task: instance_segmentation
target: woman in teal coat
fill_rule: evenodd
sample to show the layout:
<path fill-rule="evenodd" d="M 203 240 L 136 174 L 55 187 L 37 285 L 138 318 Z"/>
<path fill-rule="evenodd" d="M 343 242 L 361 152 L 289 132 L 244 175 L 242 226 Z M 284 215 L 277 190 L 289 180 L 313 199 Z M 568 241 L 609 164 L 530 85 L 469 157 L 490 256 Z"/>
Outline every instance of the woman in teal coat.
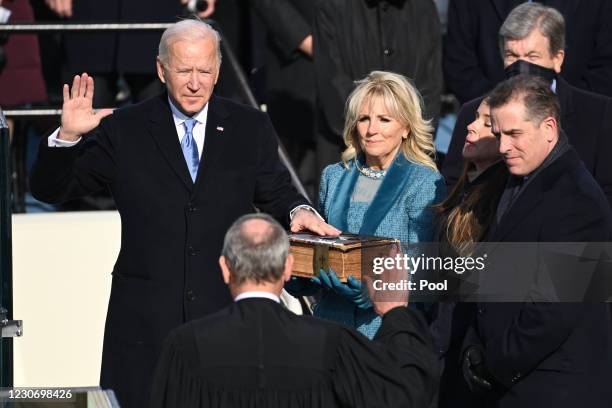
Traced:
<path fill-rule="evenodd" d="M 444 182 L 433 161 L 434 147 L 431 122 L 422 118 L 422 98 L 412 84 L 403 76 L 388 72 L 374 71 L 361 81 L 349 97 L 346 108 L 346 117 L 343 138 L 347 147 L 343 153 L 341 162 L 327 167 L 323 171 L 319 195 L 319 211 L 328 223 L 345 232 L 388 237 L 399 239 L 406 250 L 406 244 L 432 241 L 434 230 L 434 212 L 431 206 L 438 203 L 445 197 L 446 191 Z M 373 337 L 381 323 L 366 297 L 362 293 L 361 282 L 351 279 L 345 284 L 340 283 L 334 272 L 323 273 L 314 281 L 327 289 L 313 311 L 316 316 L 342 322 L 356 328 L 368 337 Z"/>

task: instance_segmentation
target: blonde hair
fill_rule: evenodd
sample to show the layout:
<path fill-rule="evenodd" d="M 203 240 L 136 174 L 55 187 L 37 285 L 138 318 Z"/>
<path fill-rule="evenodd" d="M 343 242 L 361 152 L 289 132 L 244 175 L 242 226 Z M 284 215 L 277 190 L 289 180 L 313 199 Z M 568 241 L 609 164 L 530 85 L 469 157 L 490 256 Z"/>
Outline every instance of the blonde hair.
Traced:
<path fill-rule="evenodd" d="M 355 158 L 362 151 L 358 141 L 357 125 L 358 117 L 363 105 L 375 97 L 380 97 L 390 115 L 407 128 L 409 132 L 408 137 L 402 140 L 401 150 L 407 160 L 424 165 L 438 171 L 434 161 L 435 155 L 435 148 L 433 140 L 431 121 L 423 118 L 423 103 L 421 95 L 406 77 L 395 73 L 380 71 L 373 71 L 365 78 L 356 82 L 357 86 L 350 95 L 347 101 L 345 109 L 345 122 L 343 134 L 344 143 L 347 147 L 342 154 L 342 160 L 347 168 L 349 162 Z"/>

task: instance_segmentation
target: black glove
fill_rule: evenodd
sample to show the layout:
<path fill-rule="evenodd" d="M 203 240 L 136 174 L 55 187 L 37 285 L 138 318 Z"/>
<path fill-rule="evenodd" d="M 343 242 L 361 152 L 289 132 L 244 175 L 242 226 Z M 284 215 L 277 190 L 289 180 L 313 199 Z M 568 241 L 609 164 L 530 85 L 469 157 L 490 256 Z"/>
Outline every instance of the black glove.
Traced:
<path fill-rule="evenodd" d="M 478 393 L 491 391 L 493 388 L 492 383 L 493 385 L 492 377 L 486 368 L 484 360 L 484 352 L 479 346 L 469 346 L 463 355 L 462 368 L 464 378 L 472 392 Z"/>

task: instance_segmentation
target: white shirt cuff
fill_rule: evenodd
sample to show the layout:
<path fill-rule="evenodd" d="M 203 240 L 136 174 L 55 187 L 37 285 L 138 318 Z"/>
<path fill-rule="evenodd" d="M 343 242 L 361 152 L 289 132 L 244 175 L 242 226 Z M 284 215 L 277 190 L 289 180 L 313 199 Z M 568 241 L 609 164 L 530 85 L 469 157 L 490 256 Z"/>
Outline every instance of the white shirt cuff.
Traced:
<path fill-rule="evenodd" d="M 305 209 L 314 212 L 317 217 L 322 221 L 325 222 L 325 221 L 321 215 L 312 207 L 308 205 L 300 205 L 291 210 L 289 215 L 291 222 L 293 218 L 296 211 L 300 209 Z"/>
<path fill-rule="evenodd" d="M 58 139 L 60 128 L 57 128 L 48 138 L 48 147 L 71 147 L 76 145 L 81 139 L 81 138 L 75 141 L 70 141 Z"/>

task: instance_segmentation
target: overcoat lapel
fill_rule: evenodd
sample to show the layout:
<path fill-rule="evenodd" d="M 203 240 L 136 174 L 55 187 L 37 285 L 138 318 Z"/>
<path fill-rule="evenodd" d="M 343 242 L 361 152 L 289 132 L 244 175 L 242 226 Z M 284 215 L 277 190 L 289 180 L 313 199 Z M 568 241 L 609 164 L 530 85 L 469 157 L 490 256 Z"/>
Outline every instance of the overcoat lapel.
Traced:
<path fill-rule="evenodd" d="M 360 227 L 359 234 L 366 235 L 374 235 L 380 224 L 389 212 L 404 189 L 404 187 L 410 178 L 410 173 L 413 168 L 410 164 L 404 157 L 402 153 L 398 153 L 398 155 L 390 167 L 388 172 L 368 208 L 364 216 L 361 228 Z M 357 167 L 353 161 L 350 168 L 344 173 L 339 182 L 336 194 L 336 198 L 331 205 L 328 220 L 330 224 L 344 231 L 348 231 L 348 211 L 352 194 L 354 190 L 359 174 Z M 357 159 L 358 166 L 365 166 L 362 160 Z"/>
<path fill-rule="evenodd" d="M 193 188 L 193 183 L 181 148 L 170 108 L 167 99 L 167 94 L 164 93 L 158 97 L 157 103 L 151 109 L 147 125 L 148 131 L 154 139 L 163 156 L 166 160 L 177 176 L 184 184 L 190 192 Z"/>
<path fill-rule="evenodd" d="M 213 96 L 209 102 L 204 144 L 195 184 L 199 185 L 207 180 L 212 180 L 210 173 L 214 168 L 214 164 L 222 157 L 232 157 L 231 151 L 224 155 L 224 150 L 232 147 L 228 141 L 231 140 L 232 124 L 230 121 L 229 113 L 221 100 Z"/>
<path fill-rule="evenodd" d="M 574 107 L 570 85 L 562 78 L 558 77 L 557 80 L 556 92 L 559 100 L 561 111 L 561 124 L 563 125 L 568 117 L 571 116 L 574 111 Z"/>
<path fill-rule="evenodd" d="M 348 211 L 351 197 L 359 175 L 359 172 L 353 162 L 348 170 L 345 171 L 340 179 L 336 194 L 336 198 L 332 201 L 329 212 L 328 222 L 342 231 L 348 231 Z"/>
<path fill-rule="evenodd" d="M 544 181 L 548 179 L 546 172 L 550 169 L 546 169 L 533 180 L 520 195 L 520 196 L 503 217 L 489 240 L 495 242 L 503 241 L 505 237 L 517 227 L 525 217 L 537 207 L 540 203 L 542 195 L 546 188 L 546 184 L 551 184 Z"/>

